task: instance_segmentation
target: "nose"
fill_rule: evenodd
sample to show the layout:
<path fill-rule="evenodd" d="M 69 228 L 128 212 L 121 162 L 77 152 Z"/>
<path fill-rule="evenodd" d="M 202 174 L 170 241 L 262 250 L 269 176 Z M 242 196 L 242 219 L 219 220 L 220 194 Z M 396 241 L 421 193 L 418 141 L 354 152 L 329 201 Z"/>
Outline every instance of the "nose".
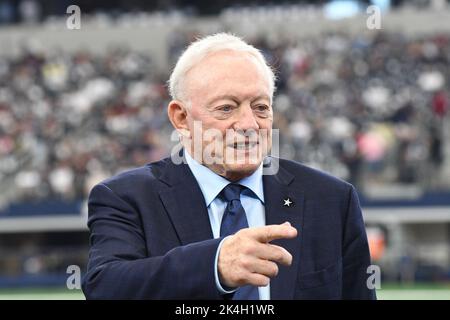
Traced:
<path fill-rule="evenodd" d="M 238 114 L 238 118 L 234 126 L 234 129 L 237 130 L 247 131 L 248 130 L 255 130 L 259 129 L 259 126 L 255 116 L 252 109 L 250 105 L 242 105 Z"/>

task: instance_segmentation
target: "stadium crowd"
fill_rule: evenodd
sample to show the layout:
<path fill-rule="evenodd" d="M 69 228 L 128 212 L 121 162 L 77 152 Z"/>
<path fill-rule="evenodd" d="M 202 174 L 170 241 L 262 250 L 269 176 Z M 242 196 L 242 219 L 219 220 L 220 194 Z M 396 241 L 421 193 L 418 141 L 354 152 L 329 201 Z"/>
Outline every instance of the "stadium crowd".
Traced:
<path fill-rule="evenodd" d="M 299 42 L 289 41 L 270 42 L 263 39 L 254 39 L 253 43 L 262 49 L 268 60 L 278 70 L 277 93 L 274 101 L 275 119 L 274 128 L 280 129 L 280 155 L 320 168 L 352 182 L 362 189 L 368 183 L 419 183 L 426 188 L 437 188 L 447 181 L 440 173 L 440 168 L 445 161 L 443 138 L 443 125 L 449 105 L 450 59 L 450 35 L 440 35 L 411 39 L 395 34 L 380 33 L 371 37 L 331 33 L 319 39 L 306 39 Z M 55 198 L 70 199 L 83 199 L 95 183 L 119 171 L 159 159 L 168 154 L 175 143 L 170 143 L 171 127 L 166 115 L 166 107 L 169 100 L 166 83 L 170 70 L 162 74 L 157 72 L 151 57 L 125 49 L 117 49 L 99 56 L 85 51 L 72 53 L 55 50 L 36 52 L 24 49 L 20 56 L 0 58 L 0 194 L 4 195 L 3 203 Z M 170 56 L 176 56 L 192 35 L 186 34 L 170 40 Z"/>

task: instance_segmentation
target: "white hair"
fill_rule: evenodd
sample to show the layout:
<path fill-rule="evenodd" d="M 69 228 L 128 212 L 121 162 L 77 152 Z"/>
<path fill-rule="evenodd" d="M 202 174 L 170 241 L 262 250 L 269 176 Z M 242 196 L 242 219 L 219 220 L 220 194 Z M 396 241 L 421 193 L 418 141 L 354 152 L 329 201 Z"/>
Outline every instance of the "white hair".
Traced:
<path fill-rule="evenodd" d="M 271 95 L 273 95 L 275 88 L 275 82 L 276 78 L 274 72 L 268 64 L 263 55 L 258 49 L 242 40 L 242 39 L 234 35 L 227 33 L 219 33 L 207 36 L 196 40 L 189 45 L 179 58 L 175 66 L 168 82 L 169 90 L 172 99 L 177 100 L 181 100 L 186 99 L 183 85 L 183 81 L 188 71 L 202 61 L 205 57 L 211 53 L 220 51 L 229 50 L 241 52 L 245 52 L 255 57 L 262 66 L 266 73 L 269 81 L 269 87 Z"/>

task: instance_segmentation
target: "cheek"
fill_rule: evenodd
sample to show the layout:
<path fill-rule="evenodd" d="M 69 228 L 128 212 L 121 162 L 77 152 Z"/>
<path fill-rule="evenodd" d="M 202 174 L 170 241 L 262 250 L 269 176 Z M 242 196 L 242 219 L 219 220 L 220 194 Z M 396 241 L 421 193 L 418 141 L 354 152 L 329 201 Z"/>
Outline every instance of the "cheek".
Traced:
<path fill-rule="evenodd" d="M 208 130 L 209 130 L 216 136 L 220 136 L 224 138 L 225 138 L 226 133 L 227 129 L 231 128 L 230 124 L 225 121 L 220 121 L 216 119 L 209 119 L 204 121 L 203 122 L 203 128 L 204 132 Z"/>
<path fill-rule="evenodd" d="M 202 130 L 203 145 L 209 145 L 214 146 L 214 150 L 215 149 L 221 146 L 225 146 L 226 142 L 226 127 L 219 123 L 213 122 L 209 123 L 203 123 Z"/>
<path fill-rule="evenodd" d="M 262 119 L 258 122 L 260 130 L 262 130 L 270 134 L 272 130 L 273 121 L 272 120 L 268 118 L 269 119 Z"/>

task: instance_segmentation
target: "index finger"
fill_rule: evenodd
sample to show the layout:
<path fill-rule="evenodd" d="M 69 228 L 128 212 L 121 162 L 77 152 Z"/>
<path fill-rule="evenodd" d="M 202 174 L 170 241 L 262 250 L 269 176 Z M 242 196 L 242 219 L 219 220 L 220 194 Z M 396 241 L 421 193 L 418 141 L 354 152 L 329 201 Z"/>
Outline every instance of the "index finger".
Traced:
<path fill-rule="evenodd" d="M 255 239 L 260 242 L 267 243 L 277 239 L 290 238 L 295 238 L 297 235 L 297 229 L 287 224 L 283 224 L 279 225 L 270 225 L 261 227 L 251 228 L 251 236 Z"/>

